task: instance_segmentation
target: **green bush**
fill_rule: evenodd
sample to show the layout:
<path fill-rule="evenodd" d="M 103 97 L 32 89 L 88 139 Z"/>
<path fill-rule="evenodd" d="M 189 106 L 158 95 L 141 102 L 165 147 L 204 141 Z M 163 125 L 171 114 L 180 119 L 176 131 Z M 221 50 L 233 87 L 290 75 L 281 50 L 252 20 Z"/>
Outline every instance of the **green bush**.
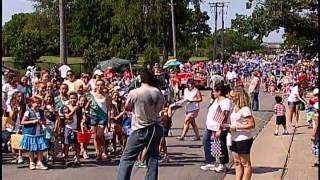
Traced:
<path fill-rule="evenodd" d="M 95 41 L 92 45 L 88 46 L 90 47 L 84 51 L 83 57 L 84 61 L 89 69 L 90 70 L 91 70 L 101 61 L 107 60 L 111 58 L 109 48 L 108 50 L 107 45 L 98 41 Z"/>
<path fill-rule="evenodd" d="M 192 55 L 192 50 L 191 50 L 187 48 L 182 48 L 178 50 L 177 53 L 177 58 L 183 62 L 185 62 L 189 60 L 189 59 Z"/>
<path fill-rule="evenodd" d="M 149 64 L 159 63 L 160 61 L 159 54 L 159 50 L 156 48 L 151 46 L 147 46 L 149 47 L 144 51 L 144 59 L 143 66 L 145 67 Z"/>

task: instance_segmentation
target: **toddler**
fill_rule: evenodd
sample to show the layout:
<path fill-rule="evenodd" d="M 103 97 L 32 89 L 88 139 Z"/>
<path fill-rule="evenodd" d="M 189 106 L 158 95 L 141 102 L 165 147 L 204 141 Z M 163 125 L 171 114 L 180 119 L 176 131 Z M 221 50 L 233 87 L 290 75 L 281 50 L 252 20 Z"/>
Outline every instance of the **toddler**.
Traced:
<path fill-rule="evenodd" d="M 287 135 L 289 134 L 286 127 L 286 114 L 285 116 L 286 111 L 285 107 L 282 102 L 282 97 L 278 96 L 275 97 L 276 103 L 274 106 L 274 112 L 276 119 L 276 129 L 274 135 L 277 136 L 278 136 L 279 128 L 280 125 L 282 125 L 284 129 L 284 131 L 283 135 Z"/>

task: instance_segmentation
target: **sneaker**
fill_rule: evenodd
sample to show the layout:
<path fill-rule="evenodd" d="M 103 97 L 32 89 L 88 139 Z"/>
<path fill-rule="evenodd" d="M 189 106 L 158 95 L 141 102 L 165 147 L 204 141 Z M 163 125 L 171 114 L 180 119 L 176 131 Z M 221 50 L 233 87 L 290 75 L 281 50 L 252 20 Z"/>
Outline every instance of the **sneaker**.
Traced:
<path fill-rule="evenodd" d="M 64 166 L 68 166 L 69 165 L 69 161 L 65 159 L 64 161 L 63 159 L 63 164 Z"/>
<path fill-rule="evenodd" d="M 163 161 L 164 163 L 168 163 L 169 161 L 170 160 L 168 155 L 165 155 Z"/>
<path fill-rule="evenodd" d="M 212 164 L 206 164 L 208 165 L 201 166 L 200 169 L 205 171 L 209 170 L 213 168 L 214 168 L 216 167 Z"/>
<path fill-rule="evenodd" d="M 138 166 L 138 168 L 147 168 L 146 164 L 144 163 L 139 163 Z"/>
<path fill-rule="evenodd" d="M 219 172 L 217 173 L 225 171 L 226 169 L 225 165 L 221 164 L 218 165 L 218 166 L 214 168 L 214 171 Z"/>
<path fill-rule="evenodd" d="M 30 170 L 32 170 L 36 169 L 35 163 L 34 162 L 30 162 L 30 166 L 29 164 Z"/>
<path fill-rule="evenodd" d="M 12 161 L 11 159 L 11 163 L 15 164 L 19 161 L 17 159 L 13 159 Z"/>
<path fill-rule="evenodd" d="M 289 133 L 290 132 L 286 131 L 282 134 L 285 135 L 289 135 Z"/>
<path fill-rule="evenodd" d="M 83 154 L 83 158 L 85 159 L 89 159 L 89 157 L 86 151 L 84 151 Z"/>
<path fill-rule="evenodd" d="M 77 157 L 74 161 L 75 166 L 80 166 L 80 161 Z"/>
<path fill-rule="evenodd" d="M 168 163 L 169 162 L 169 158 L 168 155 L 164 155 L 163 158 L 158 162 L 163 163 Z"/>
<path fill-rule="evenodd" d="M 48 168 L 49 167 L 44 166 L 42 162 L 38 162 L 35 168 L 41 170 L 47 170 Z"/>
<path fill-rule="evenodd" d="M 18 164 L 22 164 L 24 161 L 22 156 L 19 156 L 18 159 Z"/>

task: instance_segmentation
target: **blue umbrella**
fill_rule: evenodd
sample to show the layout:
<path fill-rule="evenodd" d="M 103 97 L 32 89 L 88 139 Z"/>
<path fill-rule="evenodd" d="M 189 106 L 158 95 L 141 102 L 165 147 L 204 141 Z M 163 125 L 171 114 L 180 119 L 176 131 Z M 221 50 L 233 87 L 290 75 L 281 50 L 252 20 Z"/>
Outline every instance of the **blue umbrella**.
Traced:
<path fill-rule="evenodd" d="M 177 59 L 173 59 L 168 61 L 164 64 L 163 68 L 173 67 L 174 66 L 178 66 L 182 64 L 182 63 L 177 60 Z"/>

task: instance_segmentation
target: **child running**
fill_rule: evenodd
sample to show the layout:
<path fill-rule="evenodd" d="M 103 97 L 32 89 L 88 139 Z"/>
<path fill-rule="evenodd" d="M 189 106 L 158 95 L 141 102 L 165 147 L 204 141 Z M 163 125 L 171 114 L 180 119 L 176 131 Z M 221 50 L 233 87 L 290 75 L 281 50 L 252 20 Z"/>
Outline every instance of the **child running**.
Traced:
<path fill-rule="evenodd" d="M 276 129 L 274 135 L 277 136 L 278 136 L 279 128 L 280 124 L 281 126 L 282 124 L 284 131 L 283 135 L 287 135 L 289 134 L 287 130 L 286 123 L 286 114 L 285 116 L 286 111 L 285 107 L 282 102 L 282 97 L 278 96 L 276 96 L 275 99 L 276 103 L 274 107 L 274 113 L 276 117 Z"/>

